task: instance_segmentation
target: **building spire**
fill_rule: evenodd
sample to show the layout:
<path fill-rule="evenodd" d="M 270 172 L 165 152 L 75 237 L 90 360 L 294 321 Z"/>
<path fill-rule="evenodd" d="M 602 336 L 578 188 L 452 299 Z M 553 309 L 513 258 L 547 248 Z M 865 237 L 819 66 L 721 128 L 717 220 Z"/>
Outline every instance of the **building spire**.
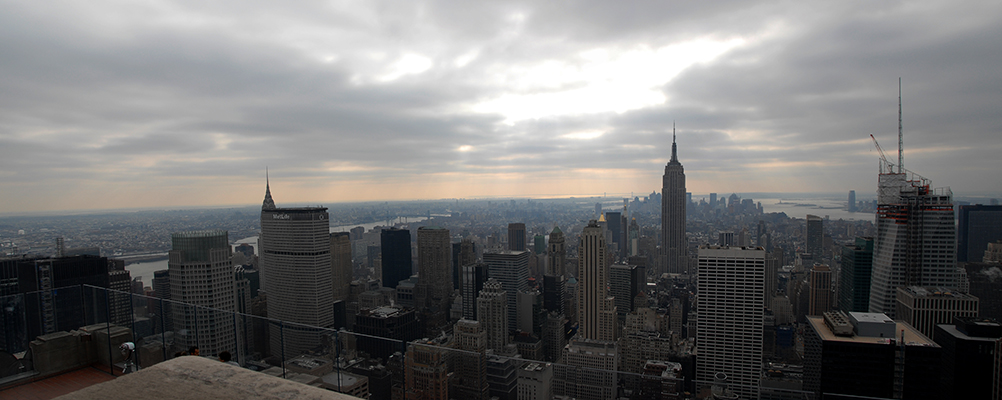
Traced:
<path fill-rule="evenodd" d="M 277 208 L 270 192 L 270 181 L 267 166 L 266 168 L 266 192 L 262 208 L 262 210 L 269 210 Z"/>
<path fill-rule="evenodd" d="M 673 136 L 672 149 L 670 163 L 679 163 L 677 157 L 677 152 L 675 128 L 675 121 L 673 121 Z"/>

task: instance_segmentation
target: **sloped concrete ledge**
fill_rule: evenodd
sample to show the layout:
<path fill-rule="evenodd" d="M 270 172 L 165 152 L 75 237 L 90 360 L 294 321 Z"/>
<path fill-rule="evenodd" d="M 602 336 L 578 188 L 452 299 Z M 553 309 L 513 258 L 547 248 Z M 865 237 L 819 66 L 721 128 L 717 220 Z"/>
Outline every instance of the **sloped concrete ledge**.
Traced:
<path fill-rule="evenodd" d="M 358 400 L 357 398 L 252 371 L 206 358 L 191 356 L 185 356 L 166 361 L 134 373 L 122 376 L 112 381 L 101 383 L 57 398 L 58 400 L 97 399 L 109 400 L 160 399 L 200 400 L 233 398 L 254 399 Z"/>

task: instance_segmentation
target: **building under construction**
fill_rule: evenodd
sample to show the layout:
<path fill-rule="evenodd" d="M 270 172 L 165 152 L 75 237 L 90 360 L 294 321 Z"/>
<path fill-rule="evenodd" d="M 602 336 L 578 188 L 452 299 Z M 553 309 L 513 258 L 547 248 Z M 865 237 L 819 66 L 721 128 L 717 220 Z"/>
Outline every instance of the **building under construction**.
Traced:
<path fill-rule="evenodd" d="M 899 156 L 897 166 L 889 161 L 877 144 L 881 159 L 878 183 L 878 203 L 876 215 L 877 233 L 874 244 L 872 281 L 869 306 L 869 312 L 886 314 L 894 319 L 896 288 L 902 286 L 929 286 L 958 288 L 955 245 L 956 235 L 951 189 L 947 188 L 931 189 L 929 180 L 903 168 L 903 160 L 901 147 L 900 104 L 899 98 Z"/>

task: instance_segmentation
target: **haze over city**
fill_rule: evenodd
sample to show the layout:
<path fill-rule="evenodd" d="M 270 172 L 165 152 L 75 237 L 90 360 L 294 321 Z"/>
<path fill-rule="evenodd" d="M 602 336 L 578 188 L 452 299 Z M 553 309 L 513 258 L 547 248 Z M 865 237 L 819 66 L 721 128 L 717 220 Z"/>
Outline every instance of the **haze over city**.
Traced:
<path fill-rule="evenodd" d="M 656 191 L 670 153 L 672 124 L 677 123 L 679 158 L 685 165 L 690 192 L 875 192 L 878 156 L 868 134 L 873 133 L 887 152 L 897 149 L 898 77 L 903 79 L 905 166 L 962 196 L 996 196 L 1002 189 L 997 160 L 1002 98 L 1002 9 L 997 2 L 842 2 L 830 4 L 787 2 L 648 3 L 478 2 L 335 2 L 311 5 L 234 2 L 187 4 L 168 2 L 124 3 L 100 2 L 5 3 L 0 24 L 0 213 L 141 207 L 181 207 L 260 203 L 267 166 L 277 203 L 300 203 L 511 196 L 542 197 Z"/>

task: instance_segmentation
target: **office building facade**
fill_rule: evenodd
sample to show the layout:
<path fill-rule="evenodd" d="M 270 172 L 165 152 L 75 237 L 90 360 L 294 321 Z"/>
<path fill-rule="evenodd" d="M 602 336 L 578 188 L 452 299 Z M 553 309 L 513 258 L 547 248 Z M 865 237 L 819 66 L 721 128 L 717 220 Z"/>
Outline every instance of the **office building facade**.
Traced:
<path fill-rule="evenodd" d="M 718 373 L 725 373 L 729 380 L 729 385 L 735 393 L 747 398 L 757 398 L 762 365 L 763 349 L 765 270 L 765 251 L 760 248 L 741 248 L 710 246 L 704 246 L 699 249 L 697 279 L 697 311 L 696 334 L 699 341 L 699 359 L 696 370 L 697 384 L 711 384 Z"/>
<path fill-rule="evenodd" d="M 673 126 L 673 137 L 671 157 L 664 170 L 662 190 L 661 230 L 662 266 L 655 271 L 658 276 L 665 272 L 676 273 L 689 273 L 688 268 L 687 240 L 685 235 L 686 225 L 686 192 L 684 168 L 677 158 L 677 149 Z"/>
<path fill-rule="evenodd" d="M 609 266 L 606 253 L 607 249 L 604 233 L 596 221 L 592 220 L 583 230 L 580 239 L 578 250 L 578 268 L 579 272 L 577 294 L 579 330 L 579 337 L 586 339 L 610 341 L 615 340 L 616 314 L 615 300 L 608 292 Z"/>
<path fill-rule="evenodd" d="M 411 240 L 410 231 L 406 229 L 392 228 L 382 229 L 380 237 L 382 267 L 382 287 L 396 288 L 400 281 L 408 279 L 412 274 Z"/>
<path fill-rule="evenodd" d="M 498 281 L 506 293 L 508 318 L 508 330 L 515 330 L 517 321 L 517 306 L 516 301 L 517 293 L 528 289 L 529 268 L 528 263 L 531 252 L 524 251 L 504 251 L 493 253 L 484 253 L 483 262 L 488 265 L 488 274 L 490 278 Z"/>

